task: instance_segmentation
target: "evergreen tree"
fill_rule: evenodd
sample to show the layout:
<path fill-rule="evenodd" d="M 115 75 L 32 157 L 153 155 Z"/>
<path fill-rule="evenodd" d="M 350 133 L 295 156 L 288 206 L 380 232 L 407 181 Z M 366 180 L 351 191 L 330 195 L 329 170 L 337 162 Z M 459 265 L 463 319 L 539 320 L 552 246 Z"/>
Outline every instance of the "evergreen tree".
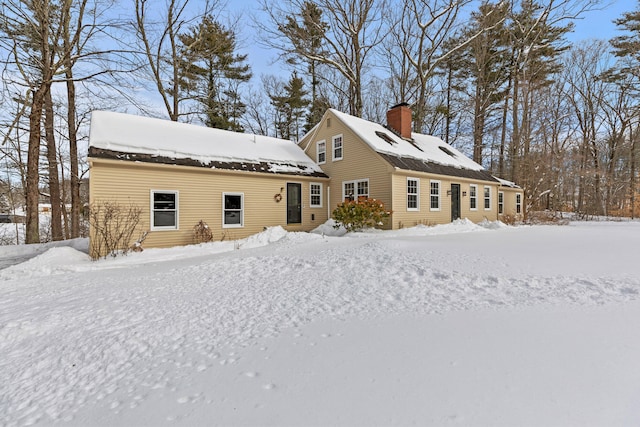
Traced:
<path fill-rule="evenodd" d="M 640 1 L 635 11 L 624 13 L 623 17 L 614 21 L 619 29 L 628 33 L 616 37 L 610 41 L 616 56 L 621 58 L 621 62 L 617 69 L 609 72 L 607 77 L 623 90 L 632 90 L 637 97 L 640 75 Z M 628 155 L 629 171 L 629 199 L 631 210 L 631 218 L 635 216 L 637 185 L 637 164 L 639 155 L 638 128 L 634 131 L 630 127 L 629 134 L 629 151 Z M 639 113 L 637 104 L 630 115 L 638 117 Z"/>
<path fill-rule="evenodd" d="M 554 75 L 561 70 L 560 56 L 568 47 L 563 36 L 572 29 L 572 24 L 561 25 L 551 19 L 552 4 L 542 5 L 532 0 L 521 0 L 519 10 L 511 11 L 511 22 L 509 28 L 509 39 L 511 50 L 509 84 L 512 102 L 511 115 L 511 138 L 509 150 L 511 165 L 509 178 L 526 186 L 526 181 L 531 178 L 528 165 L 522 161 L 528 157 L 531 140 L 532 125 L 531 120 L 532 105 L 537 92 L 552 83 Z M 503 128 L 503 138 L 507 129 Z M 503 126 L 507 121 L 503 120 Z"/>
<path fill-rule="evenodd" d="M 640 3 L 637 11 L 624 13 L 623 17 L 614 21 L 619 29 L 628 33 L 613 38 L 610 42 L 614 49 L 614 54 L 618 57 L 622 58 L 622 65 L 619 71 L 636 79 L 640 78 Z"/>
<path fill-rule="evenodd" d="M 303 89 L 304 84 L 303 80 L 294 73 L 288 83 L 284 85 L 284 94 L 277 96 L 270 96 L 272 103 L 279 114 L 280 119 L 276 125 L 280 137 L 298 142 L 300 135 L 301 125 L 306 108 L 309 104 L 309 100 L 303 97 L 308 93 Z"/>
<path fill-rule="evenodd" d="M 505 17 L 508 11 L 506 3 L 502 2 L 497 4 L 486 2 L 481 4 L 477 12 L 472 13 L 470 25 L 464 33 L 463 38 L 478 33 L 478 37 L 474 38 L 468 45 L 464 55 L 465 67 L 469 72 L 473 87 L 473 103 L 474 107 L 473 122 L 473 160 L 482 165 L 485 131 L 486 123 L 490 115 L 494 112 L 496 104 L 504 98 L 506 89 L 505 85 L 508 77 L 508 55 Z"/>
<path fill-rule="evenodd" d="M 303 52 L 309 52 L 308 56 L 297 55 L 288 59 L 290 63 L 294 63 L 299 60 L 306 62 L 308 72 L 310 77 L 311 95 L 311 104 L 315 102 L 318 96 L 318 88 L 319 84 L 318 71 L 319 60 L 316 58 L 323 54 L 322 41 L 329 25 L 322 20 L 322 10 L 313 2 L 309 1 L 305 1 L 302 6 L 302 10 L 298 16 L 294 15 L 290 15 L 286 17 L 286 23 L 280 26 L 280 32 L 291 35 L 291 39 L 296 51 Z"/>
<path fill-rule="evenodd" d="M 242 131 L 243 127 L 239 123 L 239 118 L 243 115 L 246 108 L 240 97 L 238 86 L 251 78 L 250 66 L 244 63 L 247 55 L 240 55 L 236 53 L 236 37 L 233 31 L 225 28 L 209 16 L 204 16 L 202 22 L 188 32 L 178 35 L 182 46 L 180 64 L 180 86 L 199 103 L 206 126 L 235 131 Z"/>

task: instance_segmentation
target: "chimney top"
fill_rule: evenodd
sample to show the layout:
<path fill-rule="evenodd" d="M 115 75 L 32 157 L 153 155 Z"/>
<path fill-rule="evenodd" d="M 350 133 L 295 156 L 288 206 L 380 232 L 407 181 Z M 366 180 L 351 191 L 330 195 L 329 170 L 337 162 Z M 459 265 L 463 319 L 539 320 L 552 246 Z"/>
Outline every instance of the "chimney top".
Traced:
<path fill-rule="evenodd" d="M 398 133 L 402 138 L 411 139 L 411 131 L 412 113 L 408 103 L 404 102 L 390 108 L 387 113 L 387 126 Z"/>

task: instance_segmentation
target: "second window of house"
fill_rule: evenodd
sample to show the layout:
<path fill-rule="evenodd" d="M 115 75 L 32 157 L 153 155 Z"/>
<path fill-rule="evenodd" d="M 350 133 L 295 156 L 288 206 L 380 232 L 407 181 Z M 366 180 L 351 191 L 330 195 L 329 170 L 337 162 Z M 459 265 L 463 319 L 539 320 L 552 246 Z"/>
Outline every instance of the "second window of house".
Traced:
<path fill-rule="evenodd" d="M 498 212 L 499 214 L 503 214 L 504 206 L 504 193 L 502 192 L 498 192 Z"/>
<path fill-rule="evenodd" d="M 470 185 L 470 210 L 477 210 L 477 186 L 475 185 Z"/>
<path fill-rule="evenodd" d="M 339 135 L 332 138 L 333 146 L 333 160 L 341 160 L 343 157 L 343 140 L 342 135 Z"/>
<path fill-rule="evenodd" d="M 440 210 L 440 181 L 430 181 L 430 209 L 433 210 Z"/>
<path fill-rule="evenodd" d="M 243 193 L 223 193 L 223 227 L 228 228 L 239 227 L 243 227 L 243 201 L 244 197 Z"/>
<path fill-rule="evenodd" d="M 368 179 L 363 179 L 365 180 L 349 181 L 343 182 L 343 200 L 356 200 L 362 198 L 369 198 L 369 183 Z"/>
<path fill-rule="evenodd" d="M 173 229 L 178 229 L 178 191 L 152 191 L 152 230 Z"/>
<path fill-rule="evenodd" d="M 320 164 L 324 164 L 326 161 L 326 142 L 324 141 L 318 141 L 317 144 L 317 163 Z"/>
<path fill-rule="evenodd" d="M 419 211 L 419 180 L 412 178 L 407 178 L 407 211 Z"/>
<path fill-rule="evenodd" d="M 484 209 L 486 210 L 490 210 L 491 208 L 491 187 L 485 185 L 484 190 Z"/>
<path fill-rule="evenodd" d="M 322 207 L 322 184 L 318 183 L 311 183 L 310 186 L 310 207 Z"/>

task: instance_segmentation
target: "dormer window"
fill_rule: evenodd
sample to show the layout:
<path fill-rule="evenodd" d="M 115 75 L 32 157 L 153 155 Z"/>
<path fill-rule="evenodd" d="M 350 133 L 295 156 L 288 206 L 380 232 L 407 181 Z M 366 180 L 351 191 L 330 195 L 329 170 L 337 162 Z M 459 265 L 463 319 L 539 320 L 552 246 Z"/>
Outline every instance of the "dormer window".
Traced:
<path fill-rule="evenodd" d="M 454 153 L 446 147 L 444 146 L 438 146 L 439 149 L 448 155 L 452 157 L 456 158 L 456 157 L 455 153 Z"/>
<path fill-rule="evenodd" d="M 391 145 L 397 144 L 397 142 L 393 140 L 391 136 L 385 133 L 380 131 L 376 131 L 375 134 L 386 142 L 390 144 Z"/>

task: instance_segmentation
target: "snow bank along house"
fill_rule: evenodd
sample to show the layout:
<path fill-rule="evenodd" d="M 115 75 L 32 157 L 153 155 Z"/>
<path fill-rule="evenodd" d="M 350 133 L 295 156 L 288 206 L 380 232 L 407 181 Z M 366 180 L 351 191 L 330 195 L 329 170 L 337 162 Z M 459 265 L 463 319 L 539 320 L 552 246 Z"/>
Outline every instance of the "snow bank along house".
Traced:
<path fill-rule="evenodd" d="M 370 197 L 380 200 L 393 212 L 386 226 L 394 229 L 422 224 L 438 224 L 465 217 L 476 222 L 484 219 L 497 220 L 501 214 L 522 215 L 522 190 L 513 183 L 497 179 L 479 165 L 436 137 L 411 132 L 411 110 L 402 103 L 388 111 L 386 127 L 330 109 L 324 115 L 320 123 L 298 143 L 262 136 L 238 133 L 163 120 L 95 110 L 92 116 L 89 149 L 90 177 L 90 202 L 94 204 L 107 201 L 126 204 L 133 203 L 142 208 L 144 228 L 150 231 L 144 247 L 167 247 L 192 243 L 193 227 L 202 219 L 208 224 L 216 240 L 243 238 L 261 231 L 266 227 L 280 225 L 291 231 L 309 231 L 326 221 L 337 204 L 347 199 Z"/>

